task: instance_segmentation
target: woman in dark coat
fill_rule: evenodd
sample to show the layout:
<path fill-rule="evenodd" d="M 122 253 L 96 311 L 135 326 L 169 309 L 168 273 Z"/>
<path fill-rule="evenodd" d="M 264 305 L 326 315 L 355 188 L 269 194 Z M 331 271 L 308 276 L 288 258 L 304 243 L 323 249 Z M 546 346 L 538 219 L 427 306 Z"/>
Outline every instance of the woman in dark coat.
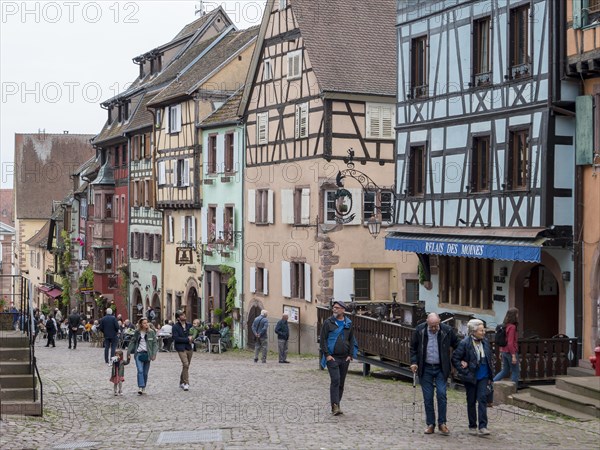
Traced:
<path fill-rule="evenodd" d="M 47 342 L 46 346 L 44 347 L 49 347 L 51 344 L 54 348 L 55 346 L 55 336 L 57 332 L 57 328 L 56 323 L 52 314 L 50 314 L 46 322 Z"/>
<path fill-rule="evenodd" d="M 464 384 L 466 389 L 468 418 L 469 424 L 469 433 L 474 435 L 478 434 L 484 436 L 489 435 L 487 417 L 487 399 L 488 385 L 492 383 L 494 374 L 493 365 L 493 357 L 489 343 L 485 337 L 485 329 L 482 321 L 478 319 L 473 319 L 468 322 L 468 336 L 461 341 L 452 356 L 452 362 Z"/>

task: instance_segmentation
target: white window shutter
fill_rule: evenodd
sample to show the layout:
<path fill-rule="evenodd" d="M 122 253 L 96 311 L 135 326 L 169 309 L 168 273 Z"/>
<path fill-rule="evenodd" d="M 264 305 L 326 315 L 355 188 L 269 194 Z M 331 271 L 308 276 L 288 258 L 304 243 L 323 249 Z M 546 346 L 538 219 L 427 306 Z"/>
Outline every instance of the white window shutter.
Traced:
<path fill-rule="evenodd" d="M 218 134 L 216 140 L 217 144 L 216 153 L 216 173 L 220 173 L 224 172 L 224 157 L 225 149 L 224 138 L 225 138 L 224 134 Z"/>
<path fill-rule="evenodd" d="M 166 130 L 167 131 L 171 131 L 170 128 L 170 107 L 166 106 L 164 110 L 165 110 L 165 117 L 163 121 L 162 128 Z"/>
<path fill-rule="evenodd" d="M 369 106 L 368 109 L 367 120 L 368 118 L 367 126 L 368 124 L 367 136 L 377 138 L 381 136 L 381 128 L 380 124 L 381 118 L 381 108 L 377 106 Z"/>
<path fill-rule="evenodd" d="M 180 217 L 181 221 L 181 241 L 184 242 L 188 241 L 186 233 L 186 216 L 182 216 Z"/>
<path fill-rule="evenodd" d="M 177 104 L 175 108 L 175 118 L 174 131 L 177 132 L 181 131 L 182 116 L 181 113 L 181 104 Z"/>
<path fill-rule="evenodd" d="M 362 225 L 362 210 L 363 196 L 362 189 L 358 188 L 352 188 L 348 189 L 352 196 L 352 209 L 349 214 L 355 214 L 354 218 L 348 225 Z"/>
<path fill-rule="evenodd" d="M 207 244 L 208 240 L 208 211 L 206 207 L 202 207 L 201 210 L 201 241 L 203 244 Z"/>
<path fill-rule="evenodd" d="M 300 112 L 300 127 L 299 134 L 300 132 L 300 137 L 304 138 L 308 136 L 308 102 L 306 102 L 301 105 Z"/>
<path fill-rule="evenodd" d="M 168 225 L 169 227 L 168 234 L 169 238 L 169 242 L 172 243 L 174 242 L 174 217 L 171 215 L 169 215 Z"/>
<path fill-rule="evenodd" d="M 286 261 L 281 261 L 281 276 L 282 296 L 286 298 L 291 298 L 291 269 L 290 262 Z"/>
<path fill-rule="evenodd" d="M 299 106 L 299 104 L 295 106 L 295 138 L 297 139 L 301 137 L 301 124 L 300 126 L 301 120 L 301 113 L 302 109 L 300 104 Z"/>
<path fill-rule="evenodd" d="M 310 223 L 310 188 L 303 188 L 301 198 L 301 224 L 306 225 Z"/>
<path fill-rule="evenodd" d="M 273 190 L 268 190 L 268 198 L 267 223 L 272 224 L 274 223 L 274 194 Z"/>
<path fill-rule="evenodd" d="M 197 241 L 196 242 L 196 237 L 197 221 L 195 216 L 192 216 L 191 225 L 192 229 L 191 230 L 191 235 L 192 239 L 191 239 L 193 247 L 195 248 Z"/>
<path fill-rule="evenodd" d="M 224 208 L 221 206 L 217 206 L 216 211 L 216 231 L 215 236 L 217 240 L 219 239 L 223 239 L 224 237 Z"/>
<path fill-rule="evenodd" d="M 282 223 L 287 224 L 294 224 L 294 190 L 290 189 L 281 189 L 281 207 Z"/>
<path fill-rule="evenodd" d="M 354 294 L 354 269 L 333 269 L 334 278 L 333 287 L 334 291 L 333 296 L 333 300 L 347 301 L 351 300 L 350 294 Z"/>
<path fill-rule="evenodd" d="M 207 138 L 203 149 L 202 151 L 202 155 L 203 173 L 205 178 L 207 177 L 208 173 L 209 163 L 208 165 L 209 144 L 210 140 Z"/>
<path fill-rule="evenodd" d="M 183 186 L 189 186 L 190 184 L 189 176 L 190 168 L 190 163 L 189 159 L 185 159 L 184 162 L 183 167 Z"/>
<path fill-rule="evenodd" d="M 173 160 L 171 163 L 173 170 L 172 169 L 173 177 L 173 186 L 179 186 L 178 165 L 179 167 L 178 160 Z"/>
<path fill-rule="evenodd" d="M 158 164 L 158 184 L 163 186 L 166 182 L 166 176 L 165 161 L 159 161 Z"/>
<path fill-rule="evenodd" d="M 237 172 L 242 170 L 238 167 L 239 163 L 241 154 L 240 143 L 241 139 L 240 138 L 240 132 L 241 131 L 237 130 L 233 133 L 233 172 Z"/>
<path fill-rule="evenodd" d="M 250 275 L 249 279 L 250 283 L 250 291 L 251 293 L 255 293 L 256 291 L 256 267 L 250 267 Z"/>
<path fill-rule="evenodd" d="M 312 299 L 311 294 L 312 293 L 311 288 L 311 267 L 308 263 L 304 263 L 304 297 L 307 302 L 311 302 Z"/>
<path fill-rule="evenodd" d="M 263 269 L 263 293 L 264 295 L 268 295 L 268 269 L 264 268 L 266 269 Z"/>
<path fill-rule="evenodd" d="M 247 191 L 248 200 L 247 204 L 248 216 L 248 222 L 253 223 L 257 222 L 256 221 L 256 191 L 252 189 Z"/>
<path fill-rule="evenodd" d="M 388 106 L 381 106 L 381 137 L 386 138 L 390 138 L 394 137 L 395 113 L 395 108 L 392 104 Z"/>
<path fill-rule="evenodd" d="M 290 78 L 294 76 L 294 59 L 293 54 L 288 54 L 287 57 L 288 67 L 288 71 L 287 78 Z"/>

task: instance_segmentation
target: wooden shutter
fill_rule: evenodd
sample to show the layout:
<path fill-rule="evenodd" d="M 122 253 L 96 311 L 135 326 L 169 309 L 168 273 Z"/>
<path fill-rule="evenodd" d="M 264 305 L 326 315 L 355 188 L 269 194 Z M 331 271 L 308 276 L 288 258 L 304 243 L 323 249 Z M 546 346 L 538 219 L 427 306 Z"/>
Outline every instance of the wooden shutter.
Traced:
<path fill-rule="evenodd" d="M 263 271 L 263 293 L 264 295 L 268 295 L 268 269 L 264 268 Z"/>
<path fill-rule="evenodd" d="M 190 184 L 190 160 L 188 159 L 184 159 L 183 162 L 183 182 L 183 186 L 189 186 Z"/>
<path fill-rule="evenodd" d="M 239 135 L 240 131 L 236 130 L 233 134 L 233 168 L 232 172 L 236 172 L 241 171 L 239 167 L 238 167 L 241 154 L 241 150 L 240 145 L 241 140 Z"/>
<path fill-rule="evenodd" d="M 235 240 L 236 220 L 235 221 L 236 208 L 232 206 L 231 211 L 231 242 L 230 244 L 231 248 L 235 247 Z"/>
<path fill-rule="evenodd" d="M 576 97 L 576 138 L 575 142 L 576 160 L 576 165 L 589 165 L 593 163 L 594 143 L 594 113 L 593 96 L 589 95 Z M 600 105 L 596 105 L 596 114 L 600 114 Z M 600 134 L 600 129 L 595 131 Z"/>
<path fill-rule="evenodd" d="M 181 239 L 182 243 L 188 241 L 187 237 L 186 228 L 186 216 L 182 216 L 180 217 L 181 221 Z"/>
<path fill-rule="evenodd" d="M 311 267 L 308 263 L 304 263 L 304 298 L 307 302 L 311 302 L 312 301 L 311 292 Z"/>
<path fill-rule="evenodd" d="M 174 217 L 171 215 L 169 215 L 168 218 L 168 225 L 169 229 L 168 230 L 168 234 L 169 242 L 172 243 L 174 242 Z"/>
<path fill-rule="evenodd" d="M 366 131 L 367 137 L 376 138 L 381 137 L 381 128 L 380 124 L 381 118 L 381 108 L 377 106 L 367 104 L 367 129 Z"/>
<path fill-rule="evenodd" d="M 250 267 L 250 274 L 249 278 L 250 284 L 250 291 L 251 293 L 255 293 L 256 291 L 256 267 Z"/>
<path fill-rule="evenodd" d="M 158 164 L 158 185 L 162 185 L 166 184 L 166 172 L 165 161 L 159 161 Z"/>
<path fill-rule="evenodd" d="M 351 299 L 350 295 L 354 293 L 354 269 L 334 269 L 333 272 L 334 277 L 333 288 L 334 289 L 333 296 L 333 300 L 350 301 Z"/>
<path fill-rule="evenodd" d="M 216 138 L 217 145 L 216 152 L 216 173 L 220 173 L 224 172 L 225 161 L 225 136 L 222 134 L 218 134 Z"/>
<path fill-rule="evenodd" d="M 208 136 L 205 142 L 204 148 L 202 149 L 203 167 L 203 173 L 205 178 L 206 178 L 209 172 L 209 154 L 210 140 L 210 136 Z"/>
<path fill-rule="evenodd" d="M 391 105 L 387 106 L 381 106 L 381 138 L 394 138 L 395 112 L 395 107 Z"/>
<path fill-rule="evenodd" d="M 287 57 L 288 67 L 288 71 L 287 78 L 292 78 L 294 75 L 294 55 L 292 54 L 288 54 Z"/>
<path fill-rule="evenodd" d="M 204 245 L 208 243 L 208 211 L 206 207 L 202 207 L 201 210 L 201 241 Z"/>
<path fill-rule="evenodd" d="M 281 207 L 282 223 L 287 224 L 294 224 L 294 190 L 290 189 L 281 189 Z"/>
<path fill-rule="evenodd" d="M 310 188 L 303 188 L 301 195 L 301 214 L 300 223 L 303 225 L 308 225 L 310 222 Z"/>
<path fill-rule="evenodd" d="M 352 208 L 350 213 L 356 214 L 354 218 L 348 225 L 362 225 L 362 210 L 363 194 L 361 188 L 349 188 L 348 190 L 352 196 Z"/>
<path fill-rule="evenodd" d="M 131 232 L 130 235 L 130 255 L 133 259 L 135 253 L 134 234 L 134 232 Z"/>
<path fill-rule="evenodd" d="M 159 234 L 156 235 L 157 239 L 156 241 L 157 255 L 157 262 L 160 262 L 162 259 L 162 236 Z"/>
<path fill-rule="evenodd" d="M 217 206 L 216 209 L 216 230 L 215 237 L 218 241 L 218 239 L 223 239 L 224 235 L 224 208 L 221 206 Z"/>
<path fill-rule="evenodd" d="M 269 224 L 273 224 L 274 222 L 274 194 L 273 190 L 268 190 L 267 194 L 268 198 L 267 211 L 267 223 Z"/>
<path fill-rule="evenodd" d="M 290 262 L 286 261 L 281 261 L 281 276 L 282 296 L 286 298 L 291 298 L 291 267 Z"/>
<path fill-rule="evenodd" d="M 144 157 L 146 158 L 150 158 L 150 136 L 151 135 L 147 134 L 145 135 L 144 136 Z"/>
<path fill-rule="evenodd" d="M 247 191 L 247 196 L 248 200 L 247 204 L 248 218 L 248 222 L 253 223 L 257 222 L 256 221 L 256 191 L 252 189 L 251 189 Z"/>

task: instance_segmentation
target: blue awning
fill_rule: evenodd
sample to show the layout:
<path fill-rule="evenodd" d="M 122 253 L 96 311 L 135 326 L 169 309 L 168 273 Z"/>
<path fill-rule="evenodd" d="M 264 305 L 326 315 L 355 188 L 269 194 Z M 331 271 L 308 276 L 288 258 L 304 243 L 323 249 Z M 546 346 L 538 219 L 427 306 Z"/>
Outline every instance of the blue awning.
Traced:
<path fill-rule="evenodd" d="M 541 262 L 541 248 L 547 238 L 541 237 L 534 239 L 522 239 L 451 236 L 438 236 L 427 234 L 407 234 L 392 232 L 385 237 L 385 250 L 411 252 L 421 254 L 502 260 L 529 262 Z"/>

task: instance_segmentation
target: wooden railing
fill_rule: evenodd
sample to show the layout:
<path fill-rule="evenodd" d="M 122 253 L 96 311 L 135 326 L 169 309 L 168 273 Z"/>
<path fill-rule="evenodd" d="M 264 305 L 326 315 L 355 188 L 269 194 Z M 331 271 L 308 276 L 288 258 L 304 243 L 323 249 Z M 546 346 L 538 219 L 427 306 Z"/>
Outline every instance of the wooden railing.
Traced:
<path fill-rule="evenodd" d="M 414 329 L 403 325 L 379 320 L 370 317 L 348 314 L 352 321 L 359 348 L 359 354 L 369 359 L 375 364 L 379 361 L 385 362 L 387 366 L 396 366 L 400 367 L 410 365 L 410 341 Z M 532 381 L 553 380 L 559 375 L 566 375 L 568 367 L 575 367 L 577 363 L 577 338 L 553 338 L 549 339 L 519 339 L 520 373 L 522 381 Z M 324 320 L 331 315 L 331 310 L 319 307 L 317 309 L 319 331 Z M 493 339 L 489 339 L 496 357 L 496 373 L 501 367 L 501 359 Z"/>

